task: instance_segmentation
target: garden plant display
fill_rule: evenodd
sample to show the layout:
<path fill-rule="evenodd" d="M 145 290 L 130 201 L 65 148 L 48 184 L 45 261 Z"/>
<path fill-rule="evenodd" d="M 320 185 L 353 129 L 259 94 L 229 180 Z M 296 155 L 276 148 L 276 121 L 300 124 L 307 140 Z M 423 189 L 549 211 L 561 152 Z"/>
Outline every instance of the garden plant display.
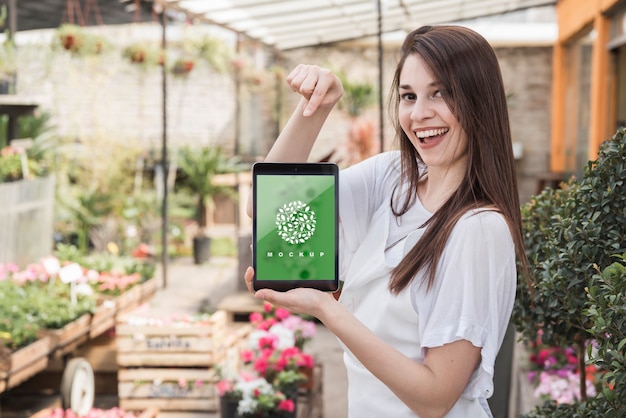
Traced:
<path fill-rule="evenodd" d="M 250 321 L 255 327 L 248 338 L 248 347 L 241 351 L 242 370 L 227 377 L 228 371 L 223 372 L 223 378 L 217 384 L 218 394 L 222 400 L 236 405 L 237 417 L 281 417 L 294 416 L 299 387 L 308 380 L 302 370 L 314 368 L 314 358 L 300 349 L 315 335 L 315 323 L 292 313 L 284 308 L 276 307 L 268 303 L 264 303 L 262 312 L 255 312 L 250 315 Z M 222 402 L 222 418 L 227 418 L 225 403 Z"/>
<path fill-rule="evenodd" d="M 0 343 L 12 351 L 25 346 L 37 339 L 42 329 L 59 329 L 87 313 L 92 313 L 104 298 L 119 295 L 135 285 L 149 279 L 141 273 L 150 273 L 149 268 L 142 272 L 120 271 L 111 265 L 112 271 L 99 271 L 83 266 L 71 261 L 62 261 L 53 255 L 22 268 L 14 264 L 0 264 Z M 63 267 L 73 266 L 78 275 L 73 283 L 66 282 L 62 279 Z M 127 269 L 140 266 L 131 262 L 126 264 L 122 263 Z M 91 265 L 97 264 L 92 257 Z"/>
<path fill-rule="evenodd" d="M 262 312 L 254 312 L 250 314 L 249 319 L 252 324 L 259 330 L 268 330 L 274 325 L 279 323 L 286 328 L 292 331 L 295 339 L 294 345 L 302 350 L 311 339 L 315 336 L 316 330 L 316 325 L 312 318 L 301 315 L 292 314 L 289 310 L 280 307 L 276 307 L 268 302 L 264 302 Z"/>

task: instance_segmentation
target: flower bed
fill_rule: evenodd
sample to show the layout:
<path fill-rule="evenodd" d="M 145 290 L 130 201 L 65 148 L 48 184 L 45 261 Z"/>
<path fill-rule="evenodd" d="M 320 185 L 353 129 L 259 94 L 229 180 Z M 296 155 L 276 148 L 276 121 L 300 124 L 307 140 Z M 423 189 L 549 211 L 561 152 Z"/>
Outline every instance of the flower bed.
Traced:
<path fill-rule="evenodd" d="M 92 316 L 99 306 L 106 305 L 110 308 L 112 299 L 121 297 L 130 290 L 137 294 L 131 299 L 138 305 L 143 297 L 152 294 L 153 282 L 146 290 L 140 284 L 148 282 L 148 278 L 135 271 L 122 271 L 116 270 L 112 264 L 103 265 L 111 270 L 102 271 L 70 261 L 61 262 L 57 257 L 44 257 L 39 263 L 30 264 L 21 270 L 16 264 L 0 264 L 0 343 L 12 350 L 25 346 L 39 337 L 41 330 L 60 330 L 72 322 L 84 317 L 86 333 L 92 324 Z M 79 336 L 73 335 L 59 341 L 57 345 L 75 340 Z M 65 333 L 57 331 L 58 340 Z M 100 313 L 100 318 L 107 315 L 107 313 Z"/>
<path fill-rule="evenodd" d="M 237 370 L 222 369 L 222 378 L 217 385 L 221 408 L 222 418 L 267 416 L 295 417 L 299 395 L 301 389 L 309 390 L 314 382 L 309 381 L 314 374 L 303 372 L 313 370 L 314 358 L 302 350 L 315 334 L 316 330 L 315 324 L 311 319 L 293 314 L 288 310 L 264 303 L 262 312 L 254 312 L 250 314 L 250 321 L 256 328 L 248 338 L 248 347 L 241 351 L 241 368 Z"/>
<path fill-rule="evenodd" d="M 530 358 L 531 369 L 527 375 L 530 382 L 534 387 L 534 396 L 543 401 L 553 400 L 558 404 L 571 404 L 581 400 L 581 378 L 578 368 L 578 358 L 575 347 L 559 347 L 549 346 L 542 343 L 541 334 L 530 346 Z M 586 376 L 585 380 L 586 394 L 590 397 L 594 397 L 598 393 L 597 389 L 600 383 L 597 368 L 589 363 L 586 367 Z"/>
<path fill-rule="evenodd" d="M 117 309 L 116 299 L 122 296 L 130 289 L 135 289 L 137 305 L 156 292 L 156 279 L 145 280 L 141 274 L 130 272 L 119 273 L 114 270 L 103 274 L 74 262 L 62 262 L 54 257 L 46 257 L 39 262 L 29 265 L 22 269 L 13 264 L 0 264 L 0 392 L 15 386 L 46 368 L 50 356 L 64 356 L 89 339 L 96 337 L 114 326 Z M 119 280 L 132 275 L 133 280 Z"/>

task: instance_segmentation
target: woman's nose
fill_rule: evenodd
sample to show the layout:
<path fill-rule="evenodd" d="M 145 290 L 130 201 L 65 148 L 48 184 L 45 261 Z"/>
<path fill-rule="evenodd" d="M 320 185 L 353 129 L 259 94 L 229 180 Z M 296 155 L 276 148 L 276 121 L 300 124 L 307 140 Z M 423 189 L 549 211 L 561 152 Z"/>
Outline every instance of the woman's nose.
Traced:
<path fill-rule="evenodd" d="M 414 120 L 421 120 L 430 118 L 434 116 L 434 110 L 432 107 L 432 103 L 426 98 L 419 98 L 415 100 L 411 114 L 411 118 Z"/>

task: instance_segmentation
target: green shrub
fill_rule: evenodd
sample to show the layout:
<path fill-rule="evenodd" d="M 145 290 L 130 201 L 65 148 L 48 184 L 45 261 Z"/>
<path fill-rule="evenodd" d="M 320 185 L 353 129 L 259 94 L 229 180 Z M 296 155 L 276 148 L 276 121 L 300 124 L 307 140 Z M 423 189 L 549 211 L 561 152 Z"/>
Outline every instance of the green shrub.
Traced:
<path fill-rule="evenodd" d="M 615 261 L 614 255 L 626 253 L 626 129 L 620 129 L 613 137 L 602 144 L 598 159 L 587 164 L 582 180 L 573 179 L 560 190 L 547 190 L 534 198 L 522 208 L 526 250 L 531 265 L 533 288 L 529 291 L 524 278 L 520 275 L 513 319 L 518 331 L 529 341 L 534 341 L 541 330 L 543 344 L 565 347 L 575 344 L 579 347 L 579 370 L 584 377 L 584 344 L 591 339 L 602 341 L 607 339 L 601 321 L 626 315 L 623 297 L 618 304 L 615 283 L 607 283 L 603 275 L 597 275 Z M 626 344 L 618 335 L 606 347 L 604 354 L 619 356 L 608 362 L 605 372 L 614 372 L 615 393 L 623 394 L 626 375 L 615 368 L 619 358 L 623 359 Z M 622 408 L 626 398 L 622 395 L 620 400 Z M 578 416 L 560 414 L 543 416 Z M 586 400 L 583 392 L 580 399 Z M 595 311 L 588 310 L 595 306 Z"/>
<path fill-rule="evenodd" d="M 588 291 L 588 308 L 584 313 L 589 316 L 592 326 L 588 331 L 595 336 L 597 353 L 591 357 L 591 361 L 596 365 L 601 372 L 603 394 L 614 410 L 622 412 L 613 416 L 626 416 L 626 253 L 618 257 L 622 260 L 611 264 L 598 274 L 594 275 Z"/>

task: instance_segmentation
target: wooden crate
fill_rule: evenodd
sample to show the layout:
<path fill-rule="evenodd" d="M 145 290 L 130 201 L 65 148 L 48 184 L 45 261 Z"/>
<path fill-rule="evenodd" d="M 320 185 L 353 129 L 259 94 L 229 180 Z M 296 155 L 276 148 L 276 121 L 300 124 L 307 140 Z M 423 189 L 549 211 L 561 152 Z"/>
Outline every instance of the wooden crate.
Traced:
<path fill-rule="evenodd" d="M 227 314 L 229 323 L 240 322 L 249 322 L 249 315 L 253 312 L 263 312 L 263 302 L 259 299 L 256 298 L 248 292 L 241 292 L 239 293 L 233 294 L 226 297 L 220 302 L 219 307 L 220 310 L 224 310 Z"/>
<path fill-rule="evenodd" d="M 144 303 L 154 296 L 158 290 L 158 281 L 156 277 L 154 277 L 140 284 L 141 292 L 140 303 Z"/>
<path fill-rule="evenodd" d="M 217 375 L 214 370 L 206 368 L 129 368 L 118 370 L 118 395 L 121 409 L 130 410 L 140 410 L 152 406 L 157 407 L 161 411 L 216 411 L 218 402 L 215 386 Z"/>
<path fill-rule="evenodd" d="M 215 385 L 219 377 L 217 367 L 222 370 L 226 367 L 236 370 L 240 363 L 240 352 L 252 328 L 249 324 L 231 327 L 226 324 L 228 315 L 223 311 L 218 311 L 199 326 L 188 325 L 140 326 L 123 323 L 117 325 L 118 398 L 121 408 L 129 410 L 140 410 L 148 406 L 156 406 L 162 413 L 175 414 L 203 413 L 205 418 L 218 411 L 218 401 Z"/>
<path fill-rule="evenodd" d="M 92 339 L 97 337 L 110 329 L 114 328 L 116 321 L 117 305 L 115 300 L 107 299 L 102 302 L 95 310 L 91 318 L 89 329 L 89 338 Z"/>
<path fill-rule="evenodd" d="M 142 289 L 141 285 L 135 285 L 121 294 L 116 298 L 117 312 L 117 316 L 122 315 L 127 313 L 131 311 L 140 305 L 142 301 Z"/>
<path fill-rule="evenodd" d="M 43 370 L 47 367 L 48 363 L 51 344 L 51 337 L 44 335 L 36 341 L 12 353 L 9 360 L 10 364 L 0 382 L 0 392 L 14 387 Z"/>
<path fill-rule="evenodd" d="M 151 407 L 144 410 L 137 415 L 137 418 L 157 418 L 159 415 L 159 409 Z M 46 408 L 34 414 L 29 418 L 44 418 L 49 416 L 55 410 L 52 408 Z"/>
<path fill-rule="evenodd" d="M 225 342 L 226 314 L 222 311 L 217 311 L 211 317 L 208 323 L 197 324 L 189 323 L 180 323 L 165 325 L 133 325 L 123 322 L 116 324 L 117 346 L 117 362 L 120 367 L 209 367 L 220 362 L 224 356 Z"/>
<path fill-rule="evenodd" d="M 89 333 L 92 316 L 91 314 L 85 314 L 57 330 L 46 330 L 42 331 L 44 334 L 49 336 L 51 340 L 50 350 L 50 354 L 54 356 L 62 356 L 71 352 L 89 339 Z"/>

